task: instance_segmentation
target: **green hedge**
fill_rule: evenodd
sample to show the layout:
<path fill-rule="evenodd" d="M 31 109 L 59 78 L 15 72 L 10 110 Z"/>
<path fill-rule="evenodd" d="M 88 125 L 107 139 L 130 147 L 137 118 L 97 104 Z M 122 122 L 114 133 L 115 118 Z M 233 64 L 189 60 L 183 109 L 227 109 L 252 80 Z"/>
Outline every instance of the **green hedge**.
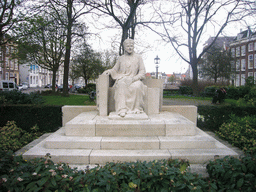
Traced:
<path fill-rule="evenodd" d="M 202 106 L 198 106 L 198 114 L 200 115 L 197 122 L 197 126 L 203 130 L 207 129 L 213 131 L 218 131 L 220 126 L 224 123 L 229 121 L 230 119 L 230 115 L 233 114 L 239 117 L 254 115 L 256 114 L 256 107 L 244 107 L 230 106 L 226 106 L 222 105 L 218 106 L 214 105 L 215 106 L 206 106 L 200 105 Z"/>
<path fill-rule="evenodd" d="M 193 191 L 203 192 L 206 191 L 212 192 L 219 191 L 231 192 L 240 191 L 256 191 L 256 155 L 247 155 L 241 159 L 230 157 L 226 157 L 222 159 L 216 159 L 207 163 L 207 171 L 210 177 L 204 178 L 198 174 L 187 171 L 189 162 L 182 160 L 157 160 L 150 162 L 108 163 L 104 166 L 100 166 L 90 169 L 82 170 L 72 169 L 65 163 L 61 163 L 54 164 L 50 159 L 50 154 L 46 154 L 45 158 L 38 158 L 27 161 L 23 160 L 21 156 L 15 156 L 10 152 L 4 152 L 0 150 L 0 191 L 40 191 L 44 192 L 53 191 L 79 191 L 103 192 L 107 191 L 112 192 L 140 192 L 144 191 L 146 192 Z"/>
<path fill-rule="evenodd" d="M 234 146 L 238 147 L 241 149 L 246 152 L 248 151 L 256 154 L 256 116 L 254 115 L 252 116 L 238 117 L 232 114 L 230 120 L 226 123 L 222 124 L 222 125 L 216 133 L 220 138 L 224 139 Z"/>
<path fill-rule="evenodd" d="M 63 106 L 56 106 L 36 105 L 0 105 L 0 127 L 2 127 L 6 125 L 8 121 L 15 121 L 17 126 L 26 131 L 29 131 L 31 127 L 35 126 L 36 124 L 39 128 L 39 131 L 43 133 L 44 132 L 51 132 L 55 131 L 60 127 L 62 126 L 62 112 L 61 107 Z"/>

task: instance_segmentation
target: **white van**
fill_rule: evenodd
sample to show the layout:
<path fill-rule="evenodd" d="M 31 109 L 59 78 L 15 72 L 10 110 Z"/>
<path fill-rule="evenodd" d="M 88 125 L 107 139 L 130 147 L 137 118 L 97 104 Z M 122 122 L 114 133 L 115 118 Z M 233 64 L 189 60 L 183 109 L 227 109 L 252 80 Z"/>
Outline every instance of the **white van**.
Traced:
<path fill-rule="evenodd" d="M 18 90 L 18 87 L 16 83 L 12 81 L 6 80 L 0 80 L 0 91 L 7 91 Z"/>

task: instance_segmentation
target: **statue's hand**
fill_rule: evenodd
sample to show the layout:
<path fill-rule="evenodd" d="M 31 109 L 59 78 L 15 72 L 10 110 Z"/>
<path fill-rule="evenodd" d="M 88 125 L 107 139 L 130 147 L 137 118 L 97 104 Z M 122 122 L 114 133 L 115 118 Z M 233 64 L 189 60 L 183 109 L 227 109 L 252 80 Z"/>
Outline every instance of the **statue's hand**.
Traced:
<path fill-rule="evenodd" d="M 129 86 L 130 86 L 134 81 L 132 77 L 127 77 L 126 76 L 125 81 L 128 87 Z"/>

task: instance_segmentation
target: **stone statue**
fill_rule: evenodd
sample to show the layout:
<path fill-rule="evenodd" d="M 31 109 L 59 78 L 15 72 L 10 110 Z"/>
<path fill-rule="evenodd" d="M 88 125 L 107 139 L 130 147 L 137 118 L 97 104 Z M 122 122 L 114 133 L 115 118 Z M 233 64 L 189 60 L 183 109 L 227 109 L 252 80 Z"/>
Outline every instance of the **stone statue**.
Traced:
<path fill-rule="evenodd" d="M 126 39 L 124 42 L 124 47 L 125 53 L 117 61 L 115 65 L 112 69 L 107 70 L 102 74 L 110 75 L 115 81 L 114 87 L 115 91 L 114 97 L 115 101 L 115 109 L 117 114 L 122 117 L 129 113 L 138 114 L 143 112 L 143 97 L 146 91 L 146 87 L 141 80 L 145 78 L 145 67 L 142 59 L 140 55 L 134 53 L 134 41 L 131 39 Z"/>

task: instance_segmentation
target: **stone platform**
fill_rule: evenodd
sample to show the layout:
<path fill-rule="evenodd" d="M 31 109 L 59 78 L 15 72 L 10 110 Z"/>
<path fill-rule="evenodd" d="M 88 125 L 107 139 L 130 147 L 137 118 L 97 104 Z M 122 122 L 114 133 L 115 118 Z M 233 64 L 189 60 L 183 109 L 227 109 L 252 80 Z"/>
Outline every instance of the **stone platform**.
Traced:
<path fill-rule="evenodd" d="M 66 162 L 70 164 L 82 164 L 84 165 L 103 164 L 114 161 L 149 161 L 157 159 L 179 158 L 188 159 L 191 164 L 203 164 L 210 160 L 214 159 L 215 156 L 222 157 L 229 155 L 238 157 L 238 154 L 233 151 L 196 127 L 195 123 L 193 122 L 194 114 L 190 114 L 185 109 L 184 113 L 178 113 L 182 109 L 175 109 L 148 116 L 148 118 L 133 120 L 126 119 L 114 120 L 106 116 L 98 116 L 97 111 L 92 110 L 86 111 L 82 111 L 72 119 L 66 122 L 64 127 L 55 132 L 31 149 L 23 154 L 24 159 L 31 159 L 35 157 L 41 157 L 50 152 L 53 162 Z M 187 115 L 188 119 L 181 114 Z"/>

